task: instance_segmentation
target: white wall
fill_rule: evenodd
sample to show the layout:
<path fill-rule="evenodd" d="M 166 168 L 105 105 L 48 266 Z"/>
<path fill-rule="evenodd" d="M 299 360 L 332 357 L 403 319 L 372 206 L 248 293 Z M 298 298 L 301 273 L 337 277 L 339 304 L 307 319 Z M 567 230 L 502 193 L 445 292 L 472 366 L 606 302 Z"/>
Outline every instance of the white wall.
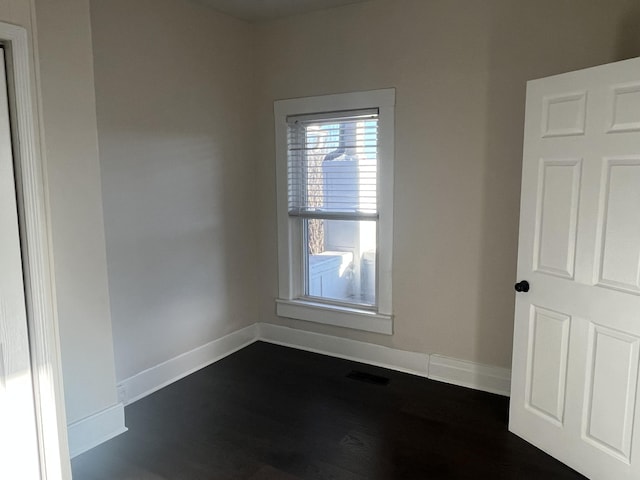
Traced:
<path fill-rule="evenodd" d="M 102 185 L 117 378 L 119 382 L 135 374 L 257 321 L 255 286 L 257 260 L 256 193 L 255 159 L 252 154 L 252 37 L 250 24 L 217 13 L 203 5 L 181 0 L 91 0 L 91 6 Z"/>
<path fill-rule="evenodd" d="M 71 424 L 116 404 L 115 376 L 109 303 L 97 138 L 90 24 L 88 0 L 35 0 L 44 140 L 44 156 L 50 212 L 57 310 L 59 321 L 67 420 Z"/>
<path fill-rule="evenodd" d="M 640 55 L 640 9 L 635 1 L 531 0 L 378 0 L 273 21 L 256 26 L 256 110 L 261 127 L 255 134 L 261 206 L 260 295 L 259 311 L 262 321 L 384 345 L 415 352 L 433 353 L 498 366 L 510 367 L 514 300 L 525 89 L 526 80 Z M 274 315 L 274 299 L 277 295 L 275 168 L 273 129 L 273 100 L 371 89 L 396 87 L 396 127 L 393 304 L 395 316 L 394 333 L 391 337 L 279 318 Z"/>
<path fill-rule="evenodd" d="M 116 403 L 115 376 L 109 307 L 97 144 L 91 44 L 87 0 L 0 0 L 0 20 L 24 27 L 29 33 L 29 44 L 33 57 L 32 72 L 35 126 L 39 137 L 35 140 L 43 162 L 47 200 L 47 216 L 52 252 L 56 311 L 61 345 L 66 417 L 69 424 L 79 425 L 100 417 L 100 413 L 110 409 L 112 422 L 102 422 L 105 429 L 100 435 L 123 431 L 122 416 L 116 413 L 122 409 Z M 79 436 L 72 426 L 68 433 L 72 449 L 95 440 L 91 433 Z"/>

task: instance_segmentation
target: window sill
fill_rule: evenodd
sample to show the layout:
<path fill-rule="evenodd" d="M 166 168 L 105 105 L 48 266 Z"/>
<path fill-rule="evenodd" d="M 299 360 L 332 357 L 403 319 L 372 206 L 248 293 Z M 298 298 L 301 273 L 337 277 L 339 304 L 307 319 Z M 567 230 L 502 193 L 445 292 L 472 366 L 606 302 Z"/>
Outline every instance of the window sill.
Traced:
<path fill-rule="evenodd" d="M 359 330 L 389 335 L 393 335 L 393 316 L 354 308 L 341 307 L 301 300 L 292 300 L 276 299 L 277 315 L 284 317 L 308 321 L 342 327 Z"/>

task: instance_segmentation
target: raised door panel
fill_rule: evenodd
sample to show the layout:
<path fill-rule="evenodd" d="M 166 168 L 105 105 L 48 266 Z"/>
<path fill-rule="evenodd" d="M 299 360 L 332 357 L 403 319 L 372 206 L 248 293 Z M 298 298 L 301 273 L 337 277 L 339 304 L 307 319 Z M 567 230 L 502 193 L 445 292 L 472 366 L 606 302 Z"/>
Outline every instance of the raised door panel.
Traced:
<path fill-rule="evenodd" d="M 571 316 L 532 305 L 530 310 L 529 331 L 529 341 L 527 359 L 526 405 L 532 412 L 556 425 L 561 426 L 563 422 L 565 403 L 567 366 Z"/>
<path fill-rule="evenodd" d="M 555 95 L 545 96 L 543 100 L 542 127 L 542 137 L 555 137 L 581 135 L 585 134 L 585 120 L 587 93 L 586 91 L 578 91 L 559 94 Z"/>
<path fill-rule="evenodd" d="M 610 96 L 610 110 L 609 133 L 622 132 L 636 132 L 640 131 L 640 82 L 633 82 L 635 83 L 622 84 L 611 87 Z"/>
<path fill-rule="evenodd" d="M 538 200 L 534 241 L 534 271 L 571 279 L 574 277 L 577 220 L 578 216 L 581 169 L 581 159 L 541 159 L 539 165 L 538 188 L 537 196 Z"/>
<path fill-rule="evenodd" d="M 585 395 L 585 407 L 583 419 L 583 436 L 591 444 L 626 463 L 630 462 L 631 443 L 633 431 L 633 423 L 637 394 L 638 356 L 639 338 L 599 325 L 592 324 L 590 328 L 588 362 Z"/>
<path fill-rule="evenodd" d="M 640 156 L 636 157 L 606 158 L 603 163 L 603 179 L 601 193 L 601 204 L 598 219 L 599 238 L 596 249 L 597 285 L 640 295 Z"/>

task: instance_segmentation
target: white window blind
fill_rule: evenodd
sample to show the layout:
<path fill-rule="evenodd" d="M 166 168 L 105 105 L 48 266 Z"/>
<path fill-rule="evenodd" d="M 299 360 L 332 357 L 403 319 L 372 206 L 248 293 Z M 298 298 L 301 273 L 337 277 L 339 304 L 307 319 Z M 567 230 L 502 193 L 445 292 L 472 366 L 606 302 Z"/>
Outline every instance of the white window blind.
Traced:
<path fill-rule="evenodd" d="M 363 110 L 307 115 L 287 116 L 288 134 L 288 211 L 290 216 L 344 219 L 378 219 L 377 197 L 378 145 L 378 109 Z"/>

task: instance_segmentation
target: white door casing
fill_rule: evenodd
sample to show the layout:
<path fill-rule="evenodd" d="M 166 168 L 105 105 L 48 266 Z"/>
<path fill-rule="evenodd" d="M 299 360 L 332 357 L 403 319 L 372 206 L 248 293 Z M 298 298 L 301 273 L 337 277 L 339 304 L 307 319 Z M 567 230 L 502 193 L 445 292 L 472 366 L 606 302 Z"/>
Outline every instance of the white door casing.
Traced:
<path fill-rule="evenodd" d="M 23 27 L 0 22 L 0 42 L 8 53 L 9 94 L 13 108 L 12 125 L 14 131 L 13 144 L 15 184 L 18 190 L 21 226 L 21 242 L 28 322 L 29 342 L 39 449 L 40 476 L 44 480 L 71 479 L 71 473 L 68 448 L 62 382 L 58 322 L 55 314 L 50 235 L 47 219 L 44 175 L 40 149 L 41 140 L 37 114 L 40 107 L 33 97 L 38 91 L 37 78 L 34 82 L 34 67 L 37 62 L 37 52 L 32 51 L 27 31 Z"/>
<path fill-rule="evenodd" d="M 638 377 L 640 345 L 640 58 L 528 82 L 527 93 L 518 264 L 518 280 L 529 280 L 530 291 L 516 294 L 510 421 L 510 430 L 592 479 L 640 479 L 640 418 Z"/>
<path fill-rule="evenodd" d="M 27 480 L 40 478 L 39 455 L 30 356 L 18 220 L 18 215 L 13 166 L 4 49 L 0 48 L 0 426 L 0 478 L 23 478 Z"/>

